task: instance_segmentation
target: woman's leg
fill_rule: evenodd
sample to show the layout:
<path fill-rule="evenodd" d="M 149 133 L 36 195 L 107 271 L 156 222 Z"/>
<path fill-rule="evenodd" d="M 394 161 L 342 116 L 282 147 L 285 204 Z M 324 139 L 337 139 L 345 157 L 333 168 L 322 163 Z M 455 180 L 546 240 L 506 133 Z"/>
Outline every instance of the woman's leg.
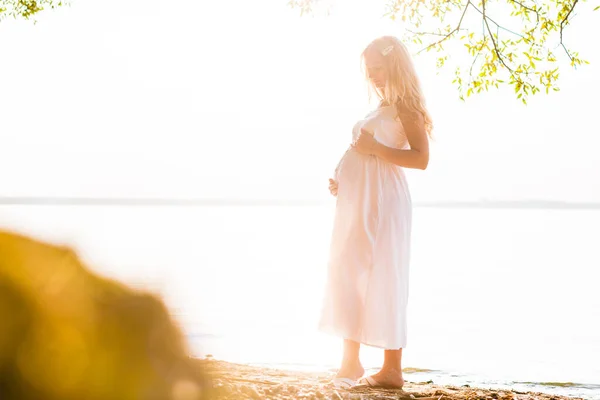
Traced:
<path fill-rule="evenodd" d="M 374 385 L 393 388 L 401 388 L 404 384 L 402 373 L 402 366 L 401 362 L 402 356 L 402 348 L 397 350 L 385 350 L 384 355 L 384 362 L 383 366 L 379 372 L 371 377 Z"/>
<path fill-rule="evenodd" d="M 364 370 L 360 362 L 359 355 L 360 347 L 360 343 L 346 339 L 345 338 L 343 345 L 343 357 L 340 369 L 336 377 L 343 378 L 349 378 L 354 380 L 358 379 L 363 376 Z"/>

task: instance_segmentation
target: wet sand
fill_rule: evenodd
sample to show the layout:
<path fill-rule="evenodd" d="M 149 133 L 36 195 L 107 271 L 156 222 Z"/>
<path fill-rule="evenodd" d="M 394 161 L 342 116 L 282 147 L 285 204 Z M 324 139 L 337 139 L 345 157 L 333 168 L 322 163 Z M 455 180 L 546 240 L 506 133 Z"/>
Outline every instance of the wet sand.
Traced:
<path fill-rule="evenodd" d="M 279 399 L 283 400 L 302 399 L 335 400 L 408 399 L 431 400 L 455 399 L 468 400 L 564 400 L 577 398 L 530 392 L 526 393 L 513 390 L 492 390 L 467 387 L 440 386 L 429 383 L 411 382 L 407 381 L 403 390 L 378 389 L 363 387 L 357 387 L 347 390 L 341 390 L 333 388 L 330 383 L 334 372 L 299 372 L 236 364 L 208 359 L 199 361 L 203 369 L 211 378 L 211 398 L 236 400 L 251 399 Z"/>

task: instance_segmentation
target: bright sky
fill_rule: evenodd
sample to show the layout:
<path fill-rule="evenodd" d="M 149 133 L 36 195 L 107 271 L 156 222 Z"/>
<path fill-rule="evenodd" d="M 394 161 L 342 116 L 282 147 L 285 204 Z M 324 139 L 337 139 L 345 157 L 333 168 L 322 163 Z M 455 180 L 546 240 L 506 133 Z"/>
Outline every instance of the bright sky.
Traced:
<path fill-rule="evenodd" d="M 381 18 L 384 8 L 371 1 L 339 2 L 330 17 L 300 17 L 286 6 L 287 0 L 242 1 L 146 0 L 74 0 L 71 7 L 40 15 L 38 23 L 6 21 L 0 22 L 0 46 L 2 50 L 0 108 L 2 115 L 0 122 L 0 195 L 23 196 L 130 196 L 319 199 L 329 197 L 326 181 L 349 142 L 353 123 L 369 109 L 358 54 L 370 40 L 382 34 L 400 34 L 400 27 Z M 581 15 L 566 37 L 593 65 L 574 71 L 564 68 L 561 93 L 533 98 L 528 108 L 518 104 L 510 93 L 497 91 L 460 103 L 449 71 L 437 76 L 430 59 L 415 59 L 436 125 L 429 170 L 409 172 L 415 200 L 536 199 L 600 201 L 600 159 L 597 155 L 600 139 L 594 96 L 600 92 L 600 49 L 586 34 L 593 24 L 592 15 Z"/>

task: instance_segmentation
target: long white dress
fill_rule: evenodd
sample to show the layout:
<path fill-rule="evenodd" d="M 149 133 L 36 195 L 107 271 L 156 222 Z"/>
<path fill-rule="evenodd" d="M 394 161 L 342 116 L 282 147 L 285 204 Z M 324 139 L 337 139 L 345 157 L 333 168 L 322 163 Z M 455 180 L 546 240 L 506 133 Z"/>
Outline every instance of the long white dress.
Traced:
<path fill-rule="evenodd" d="M 402 168 L 374 156 L 362 155 L 351 149 L 343 157 L 334 175 L 338 183 L 338 190 L 328 269 L 328 275 L 319 327 L 321 331 L 368 345 L 386 349 L 397 349 L 406 347 L 407 335 L 407 313 L 412 205 L 406 179 Z M 377 108 L 353 127 L 353 140 L 357 138 L 362 128 L 373 132 L 377 141 L 389 147 L 404 149 L 409 147 L 401 122 L 396 119 L 395 107 Z"/>

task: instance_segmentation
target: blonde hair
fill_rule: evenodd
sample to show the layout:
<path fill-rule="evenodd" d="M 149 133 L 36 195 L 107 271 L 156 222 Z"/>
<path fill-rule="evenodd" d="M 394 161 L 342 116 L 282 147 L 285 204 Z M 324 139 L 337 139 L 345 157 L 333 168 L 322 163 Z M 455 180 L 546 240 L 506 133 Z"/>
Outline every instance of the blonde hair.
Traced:
<path fill-rule="evenodd" d="M 382 90 L 376 88 L 371 84 L 371 88 L 375 90 L 381 102 L 395 106 L 399 119 L 401 114 L 407 114 L 414 116 L 419 114 L 423 117 L 424 125 L 427 135 L 431 137 L 432 133 L 433 125 L 431 117 L 427 109 L 423 92 L 410 55 L 404 44 L 398 38 L 391 36 L 384 36 L 374 40 L 366 47 L 361 56 L 364 65 L 366 63 L 365 59 L 367 52 L 374 51 L 379 52 L 384 60 L 384 67 L 387 73 L 386 87 Z M 365 69 L 368 79 L 368 71 Z"/>

